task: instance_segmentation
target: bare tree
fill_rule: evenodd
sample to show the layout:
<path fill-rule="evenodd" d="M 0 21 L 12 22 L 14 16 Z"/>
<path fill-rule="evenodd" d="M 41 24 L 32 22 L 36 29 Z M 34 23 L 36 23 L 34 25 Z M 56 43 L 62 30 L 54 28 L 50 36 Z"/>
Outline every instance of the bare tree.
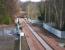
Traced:
<path fill-rule="evenodd" d="M 65 16 L 64 13 L 65 13 L 65 11 L 64 11 L 64 0 L 47 0 L 45 1 L 45 18 L 46 18 L 46 22 L 48 20 L 49 23 L 51 24 L 51 23 L 55 23 L 55 25 L 57 28 L 62 29 L 64 23 L 65 23 L 64 20 L 63 20 L 64 16 Z M 46 17 L 47 15 L 48 17 Z M 47 18 L 49 18 L 47 19 Z M 49 20 L 48 19 L 49 19 Z M 54 20 L 54 21 L 53 21 Z M 52 25 L 53 25 L 53 24 Z"/>
<path fill-rule="evenodd" d="M 18 8 L 19 3 L 18 5 L 18 0 L 0 0 L 0 11 L 1 9 L 0 14 L 0 18 L 2 15 L 3 20 L 2 18 L 3 21 L 6 17 L 6 19 L 9 18 L 8 20 L 13 19 L 11 20 L 15 20 L 13 18 L 15 17 L 13 16 L 19 12 L 19 6 Z M 8 17 L 7 18 L 7 16 L 8 16 Z M 5 21 L 4 20 L 4 22 L 5 22 Z"/>

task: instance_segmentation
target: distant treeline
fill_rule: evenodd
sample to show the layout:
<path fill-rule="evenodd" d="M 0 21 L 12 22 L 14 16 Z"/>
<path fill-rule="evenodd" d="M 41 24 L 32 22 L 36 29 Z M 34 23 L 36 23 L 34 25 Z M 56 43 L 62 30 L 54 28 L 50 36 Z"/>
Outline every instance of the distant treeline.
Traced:
<path fill-rule="evenodd" d="M 14 16 L 18 11 L 19 10 L 18 7 L 17 0 L 0 0 L 0 24 L 12 24 L 14 20 Z"/>

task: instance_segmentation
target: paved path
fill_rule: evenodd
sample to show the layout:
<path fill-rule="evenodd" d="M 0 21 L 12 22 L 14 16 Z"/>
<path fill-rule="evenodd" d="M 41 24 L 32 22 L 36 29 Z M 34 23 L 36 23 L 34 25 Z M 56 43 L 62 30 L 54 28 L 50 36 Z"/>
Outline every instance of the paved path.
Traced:
<path fill-rule="evenodd" d="M 30 50 L 45 50 L 45 49 L 38 41 L 34 36 L 26 24 L 26 23 L 23 24 L 26 26 L 23 27 L 23 31 L 25 34 L 28 44 L 30 48 Z"/>
<path fill-rule="evenodd" d="M 58 37 L 55 36 L 44 29 L 43 29 L 36 25 L 35 26 L 30 24 L 28 24 L 32 27 L 33 31 L 34 29 L 36 33 L 37 32 L 39 36 L 45 40 L 54 50 L 65 50 L 65 48 L 59 46 L 59 41 Z"/>
<path fill-rule="evenodd" d="M 55 37 L 50 34 L 47 31 L 43 30 L 39 27 L 38 26 L 34 26 L 28 23 L 28 21 L 25 21 L 24 19 L 21 20 L 23 21 L 23 31 L 25 34 L 27 40 L 27 42 L 30 48 L 30 50 L 53 50 L 54 49 L 54 50 L 65 50 L 65 48 L 61 48 L 61 47 L 59 47 L 57 40 L 59 40 Z M 39 41 L 39 39 L 41 39 L 41 41 L 45 40 L 44 43 Z M 41 37 L 41 38 L 37 38 L 34 36 Z M 50 45 L 51 46 L 51 48 L 53 48 L 53 49 L 50 49 L 50 47 L 48 45 Z M 45 42 L 48 44 L 48 45 L 45 44 Z M 31 28 L 29 26 L 31 26 Z M 36 33 L 37 35 L 35 35 Z M 43 38 L 42 40 L 41 38 Z M 33 28 L 31 29 L 31 28 Z M 41 45 L 41 44 L 43 44 Z M 28 23 L 28 24 L 27 23 Z M 28 25 L 29 24 L 29 25 Z M 40 43 L 39 42 L 40 42 Z M 44 46 L 43 45 L 44 45 Z M 48 47 L 48 48 L 47 48 Z"/>
<path fill-rule="evenodd" d="M 54 49 L 50 47 L 39 35 L 27 24 L 28 28 L 30 29 L 33 34 L 38 40 L 42 45 L 44 48 L 45 46 L 45 50 L 52 50 Z"/>

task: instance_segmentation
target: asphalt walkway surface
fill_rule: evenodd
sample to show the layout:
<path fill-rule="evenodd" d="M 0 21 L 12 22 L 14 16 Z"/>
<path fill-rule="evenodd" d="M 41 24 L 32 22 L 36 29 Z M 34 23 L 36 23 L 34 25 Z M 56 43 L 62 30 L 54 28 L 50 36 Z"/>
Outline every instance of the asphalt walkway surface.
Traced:
<path fill-rule="evenodd" d="M 38 41 L 32 33 L 25 22 L 27 21 L 23 20 L 24 21 L 23 24 L 23 31 L 25 34 L 27 41 L 27 42 L 29 46 L 30 50 L 45 50 L 45 49 Z"/>
<path fill-rule="evenodd" d="M 35 36 L 31 30 L 28 26 L 29 25 L 40 37 L 44 40 L 45 40 L 46 43 L 52 48 L 54 49 L 52 50 L 65 50 L 65 48 L 60 47 L 58 44 L 59 44 L 58 39 L 58 38 L 53 35 L 49 34 L 49 32 L 45 30 L 40 28 L 39 26 L 35 25 L 33 25 L 26 20 L 22 19 L 20 20 L 23 21 L 22 26 L 23 29 L 22 29 L 25 35 L 27 42 L 29 46 L 30 50 L 49 50 L 47 47 L 43 46 Z"/>

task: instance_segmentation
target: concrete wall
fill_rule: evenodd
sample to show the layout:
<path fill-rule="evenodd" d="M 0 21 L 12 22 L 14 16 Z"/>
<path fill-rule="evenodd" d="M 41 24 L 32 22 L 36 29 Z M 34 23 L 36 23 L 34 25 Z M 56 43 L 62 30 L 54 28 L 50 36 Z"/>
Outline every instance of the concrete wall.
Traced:
<path fill-rule="evenodd" d="M 60 38 L 65 38 L 65 31 L 61 31 L 50 26 L 50 25 L 43 23 L 43 28 L 44 28 L 55 35 Z"/>

